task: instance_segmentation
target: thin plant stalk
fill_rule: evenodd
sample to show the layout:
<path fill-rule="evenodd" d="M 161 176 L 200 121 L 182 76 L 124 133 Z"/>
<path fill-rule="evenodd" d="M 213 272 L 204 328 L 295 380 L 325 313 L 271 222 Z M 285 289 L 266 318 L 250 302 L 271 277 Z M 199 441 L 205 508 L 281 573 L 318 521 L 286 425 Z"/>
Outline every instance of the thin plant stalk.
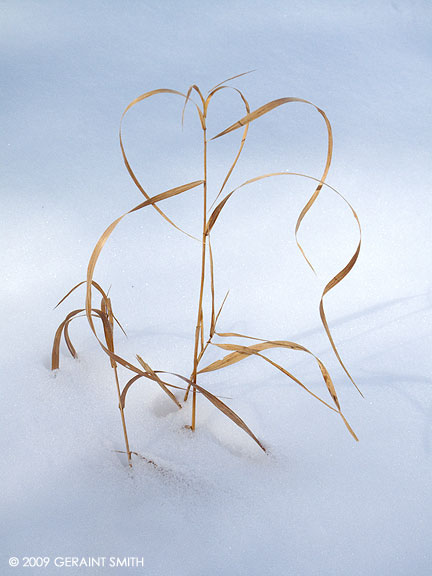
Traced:
<path fill-rule="evenodd" d="M 116 385 L 119 401 L 119 407 L 120 411 L 123 430 L 125 442 L 126 451 L 127 453 L 129 466 L 132 467 L 131 451 L 130 450 L 127 431 L 125 418 L 124 411 L 121 401 L 121 393 L 118 375 L 117 365 L 116 364 L 113 366 L 115 377 Z"/>
<path fill-rule="evenodd" d="M 129 445 L 126 423 L 123 405 L 121 401 L 121 392 L 118 373 L 118 369 L 116 361 L 112 357 L 111 364 L 114 371 L 117 393 L 118 394 L 119 406 L 124 436 L 126 452 L 127 452 L 129 466 L 132 467 L 131 453 Z M 108 319 L 109 333 L 109 338 L 106 339 L 109 348 L 114 352 L 114 318 L 111 305 L 111 300 L 108 298 L 101 303 L 103 304 L 102 308 L 105 308 Z"/>
<path fill-rule="evenodd" d="M 204 120 L 203 133 L 203 163 L 204 167 L 203 190 L 203 224 L 202 247 L 201 279 L 200 284 L 200 291 L 198 309 L 197 324 L 195 334 L 194 357 L 193 371 L 191 377 L 191 381 L 194 385 L 196 382 L 199 358 L 199 342 L 200 334 L 203 330 L 203 299 L 205 279 L 205 275 L 207 236 L 207 146 L 206 127 L 205 123 L 206 117 L 206 108 L 204 105 L 203 116 Z M 191 429 L 195 431 L 196 421 L 196 388 L 193 386 L 192 415 Z M 190 386 L 185 393 L 185 401 L 187 400 Z M 201 354 L 203 350 L 202 345 Z"/>

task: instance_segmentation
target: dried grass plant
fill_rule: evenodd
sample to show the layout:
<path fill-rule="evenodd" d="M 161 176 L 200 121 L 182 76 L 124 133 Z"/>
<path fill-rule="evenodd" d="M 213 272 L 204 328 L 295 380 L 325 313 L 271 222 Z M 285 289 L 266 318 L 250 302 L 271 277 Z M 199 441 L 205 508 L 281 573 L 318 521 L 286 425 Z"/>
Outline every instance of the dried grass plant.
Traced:
<path fill-rule="evenodd" d="M 119 133 L 120 148 L 127 171 L 143 196 L 145 200 L 112 222 L 102 234 L 95 246 L 88 264 L 86 280 L 76 285 L 59 303 L 63 302 L 71 293 L 82 285 L 86 287 L 85 306 L 69 313 L 56 331 L 52 352 L 52 370 L 58 369 L 60 344 L 62 334 L 69 351 L 73 357 L 77 356 L 69 335 L 69 325 L 76 317 L 85 316 L 95 338 L 108 357 L 113 370 L 128 461 L 132 466 L 132 452 L 129 445 L 125 415 L 125 406 L 127 394 L 131 386 L 141 378 L 151 381 L 158 385 L 172 402 L 180 409 L 182 405 L 175 393 L 184 395 L 183 402 L 187 402 L 192 390 L 191 429 L 195 431 L 197 419 L 197 394 L 203 396 L 245 432 L 266 452 L 265 447 L 240 417 L 215 395 L 198 384 L 198 375 L 205 373 L 220 370 L 253 356 L 268 363 L 288 377 L 341 418 L 353 438 L 358 439 L 342 412 L 332 378 L 321 360 L 309 350 L 300 344 L 284 340 L 271 341 L 235 333 L 217 332 L 217 324 L 228 293 L 217 310 L 215 303 L 215 283 L 211 236 L 219 216 L 231 197 L 237 190 L 261 180 L 276 177 L 294 176 L 308 179 L 315 182 L 315 190 L 298 216 L 295 231 L 297 245 L 309 266 L 313 269 L 298 239 L 298 233 L 304 218 L 325 186 L 336 194 L 349 206 L 359 231 L 359 239 L 357 247 L 349 262 L 325 286 L 319 304 L 320 317 L 331 346 L 341 366 L 352 383 L 357 387 L 340 356 L 333 338 L 325 315 L 324 302 L 325 296 L 343 280 L 352 269 L 358 259 L 361 243 L 361 233 L 360 222 L 354 209 L 340 193 L 325 182 L 332 159 L 333 139 L 331 125 L 324 111 L 308 101 L 300 98 L 288 97 L 274 100 L 252 111 L 246 98 L 240 90 L 228 83 L 245 74 L 241 74 L 228 79 L 212 88 L 205 97 L 197 85 L 191 85 L 186 94 L 171 89 L 159 89 L 144 93 L 128 104 L 121 117 Z M 104 245 L 119 223 L 129 214 L 150 207 L 154 209 L 177 230 L 199 241 L 202 245 L 200 287 L 195 330 L 192 369 L 189 376 L 153 369 L 137 354 L 137 365 L 116 354 L 114 343 L 114 329 L 115 323 L 123 330 L 113 312 L 111 301 L 107 294 L 94 279 L 95 268 Z M 137 104 L 160 94 L 169 94 L 181 97 L 184 101 L 182 123 L 186 106 L 190 103 L 198 115 L 203 135 L 203 178 L 182 185 L 150 197 L 139 182 L 127 158 L 122 137 L 122 122 L 128 111 Z M 243 150 L 250 124 L 276 108 L 294 102 L 306 104 L 319 113 L 325 123 L 327 134 L 327 150 L 324 170 L 320 178 L 292 172 L 277 172 L 260 175 L 244 182 L 226 194 L 227 184 Z M 210 141 L 241 129 L 242 135 L 237 153 L 212 206 L 208 208 L 207 150 Z M 318 364 L 326 388 L 330 397 L 327 401 L 316 394 L 288 370 L 265 355 L 266 351 L 273 348 L 290 349 L 311 355 Z M 159 204 L 196 187 L 202 187 L 202 225 L 201 238 L 195 238 L 184 231 L 164 213 Z M 212 100 L 221 90 L 234 90 L 242 100 L 246 114 L 238 121 L 209 140 L 206 125 L 209 107 Z M 222 358 L 206 366 L 201 366 L 206 351 L 211 345 L 227 352 Z M 206 323 L 203 302 L 206 288 L 210 290 L 211 302 L 210 316 Z M 131 376 L 122 387 L 119 377 L 118 366 L 122 366 Z M 167 373 L 179 378 L 179 387 L 165 381 Z M 93 305 L 95 291 L 101 298 L 99 309 Z M 244 339 L 243 345 L 230 342 L 231 338 Z M 206 268 L 210 271 L 209 286 L 206 282 Z M 198 105 L 192 98 L 192 94 L 198 98 Z M 101 330 L 96 328 L 98 322 Z"/>

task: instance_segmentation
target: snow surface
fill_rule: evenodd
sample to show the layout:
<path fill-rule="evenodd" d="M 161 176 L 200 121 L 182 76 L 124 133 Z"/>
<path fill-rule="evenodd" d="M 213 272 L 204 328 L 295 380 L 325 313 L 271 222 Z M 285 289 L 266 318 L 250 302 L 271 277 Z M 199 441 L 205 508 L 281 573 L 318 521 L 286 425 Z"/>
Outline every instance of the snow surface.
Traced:
<path fill-rule="evenodd" d="M 8 568 L 9 556 L 144 556 L 145 568 L 63 569 L 67 574 L 136 572 L 151 575 L 425 576 L 432 573 L 431 213 L 431 3 L 425 0 L 337 1 L 167 1 L 83 2 L 1 1 L 0 7 L 2 207 L 1 211 L 2 281 L 0 285 L 2 404 L 2 519 L 1 574 L 62 573 L 61 568 Z M 199 399 L 197 432 L 186 431 L 190 407 L 178 411 L 153 384 L 138 382 L 128 395 L 126 414 L 132 448 L 158 463 L 163 472 L 138 459 L 130 472 L 122 455 L 122 434 L 111 368 L 82 318 L 70 330 L 80 358 L 74 362 L 62 346 L 60 371 L 49 371 L 52 334 L 68 311 L 83 304 L 82 291 L 53 312 L 54 304 L 75 284 L 83 279 L 91 249 L 108 223 L 143 199 L 124 169 L 117 140 L 118 121 L 126 103 L 147 90 L 164 87 L 185 91 L 194 82 L 205 90 L 227 77 L 253 68 L 258 71 L 234 82 L 248 96 L 252 109 L 281 96 L 308 98 L 326 111 L 334 128 L 334 159 L 328 180 L 352 202 L 363 224 L 363 247 L 356 270 L 327 297 L 326 312 L 341 354 L 366 397 L 362 400 L 337 364 L 319 321 L 318 305 L 321 288 L 346 262 L 356 247 L 355 222 L 344 204 L 326 190 L 304 222 L 300 237 L 319 274 L 314 278 L 294 244 L 295 218 L 313 190 L 313 184 L 290 177 L 265 182 L 236 193 L 215 227 L 213 237 L 218 302 L 232 288 L 219 329 L 300 342 L 320 356 L 332 373 L 344 412 L 361 440 L 355 444 L 338 417 L 269 366 L 254 358 L 201 378 L 202 385 L 226 399 L 270 450 L 268 456 L 203 398 Z M 152 367 L 190 373 L 200 264 L 200 246 L 174 231 L 150 208 L 122 221 L 102 254 L 94 277 L 111 292 L 114 309 L 130 338 L 117 334 L 117 350 L 132 360 L 139 352 Z M 150 195 L 201 177 L 200 129 L 191 107 L 186 112 L 184 132 L 180 128 L 181 98 L 163 96 L 135 107 L 125 120 L 125 144 L 132 164 Z M 290 104 L 255 122 L 230 187 L 266 171 L 289 170 L 321 176 L 327 136 L 321 117 L 309 106 Z M 188 230 L 199 232 L 201 213 L 198 188 L 166 202 L 166 211 Z M 238 132 L 210 144 L 210 185 L 213 196 L 238 144 Z M 244 115 L 236 93 L 225 92 L 209 111 L 209 135 L 215 134 Z M 270 353 L 325 397 L 320 373 L 312 359 L 300 353 Z M 221 355 L 211 349 L 209 362 Z"/>

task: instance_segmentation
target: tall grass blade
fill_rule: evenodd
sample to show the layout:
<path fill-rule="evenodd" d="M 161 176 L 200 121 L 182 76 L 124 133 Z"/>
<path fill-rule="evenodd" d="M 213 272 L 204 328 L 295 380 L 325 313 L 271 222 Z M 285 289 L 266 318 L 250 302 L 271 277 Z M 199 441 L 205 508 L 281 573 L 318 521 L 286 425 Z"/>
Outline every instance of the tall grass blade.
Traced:
<path fill-rule="evenodd" d="M 323 118 L 326 125 L 328 137 L 327 156 L 324 171 L 320 179 L 317 187 L 313 194 L 304 207 L 301 212 L 296 223 L 295 234 L 297 244 L 303 256 L 313 271 L 315 271 L 298 240 L 298 232 L 303 219 L 318 197 L 327 176 L 331 163 L 333 147 L 333 138 L 331 125 L 324 111 L 309 101 L 300 98 L 290 97 L 285 97 L 270 102 L 262 106 L 256 110 L 250 113 L 211 139 L 213 140 L 229 133 L 241 127 L 249 124 L 253 121 L 284 104 L 289 103 L 296 102 L 308 104 L 317 110 Z"/>

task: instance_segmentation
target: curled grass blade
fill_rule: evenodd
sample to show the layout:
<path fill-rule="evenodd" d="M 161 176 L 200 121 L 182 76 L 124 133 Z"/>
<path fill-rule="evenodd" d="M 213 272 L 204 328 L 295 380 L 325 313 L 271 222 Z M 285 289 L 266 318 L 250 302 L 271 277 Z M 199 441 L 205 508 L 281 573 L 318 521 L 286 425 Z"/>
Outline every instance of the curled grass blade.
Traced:
<path fill-rule="evenodd" d="M 263 341 L 258 344 L 250 346 L 244 346 L 236 344 L 213 343 L 213 345 L 225 350 L 232 352 L 223 358 L 212 363 L 199 371 L 199 373 L 205 373 L 221 369 L 232 365 L 253 355 L 258 355 L 262 351 L 273 348 L 286 348 L 294 350 L 300 350 L 312 355 L 317 361 L 324 378 L 327 387 L 338 409 L 339 404 L 333 384 L 327 371 L 321 361 L 315 355 L 305 348 L 295 343 L 286 341 Z M 271 363 L 303 388 L 309 393 L 324 404 L 330 409 L 335 410 L 334 408 L 310 390 L 298 379 L 284 368 L 278 365 L 266 357 L 262 356 L 262 358 Z M 246 337 L 236 334 L 223 334 L 225 336 Z"/>
<path fill-rule="evenodd" d="M 68 329 L 71 322 L 73 319 L 81 317 L 86 317 L 85 309 L 78 309 L 69 313 L 64 320 L 59 326 L 55 334 L 52 351 L 51 360 L 51 369 L 55 370 L 59 368 L 59 352 L 62 333 L 64 335 L 65 341 L 69 351 L 74 358 L 77 358 L 78 356 L 70 338 Z M 106 314 L 100 310 L 92 308 L 91 313 L 92 318 L 96 317 L 101 319 L 104 325 L 104 333 L 106 334 L 108 320 Z"/>
<path fill-rule="evenodd" d="M 351 427 L 342 413 L 335 389 L 329 373 L 323 363 L 314 354 L 304 347 L 293 342 L 285 341 L 261 341 L 257 345 L 245 346 L 234 344 L 224 344 L 214 343 L 215 346 L 225 350 L 232 350 L 233 352 L 222 359 L 213 363 L 200 371 L 200 373 L 212 371 L 229 366 L 245 358 L 253 355 L 261 358 L 279 370 L 300 385 L 302 388 L 327 407 L 341 416 L 343 421 L 353 438 L 358 442 L 358 439 Z M 306 387 L 302 382 L 280 365 L 260 353 L 261 352 L 271 348 L 285 348 L 303 351 L 311 355 L 316 359 L 328 390 L 336 406 L 336 409 Z M 252 338 L 238 334 L 233 333 L 229 334 L 224 335 L 229 336 Z M 251 339 L 258 340 L 256 338 Z"/>
<path fill-rule="evenodd" d="M 341 366 L 352 383 L 357 389 L 361 396 L 363 396 L 361 391 L 353 379 L 341 358 L 329 328 L 324 308 L 324 296 L 334 287 L 342 281 L 353 268 L 358 258 L 360 251 L 361 241 L 359 241 L 356 251 L 348 263 L 325 287 L 321 297 L 319 307 L 321 320 L 322 322 L 328 338 L 335 354 Z M 358 222 L 357 216 L 353 210 L 354 215 Z M 359 226 L 360 228 L 360 223 L 358 221 Z"/>
<path fill-rule="evenodd" d="M 239 149 L 233 162 L 228 172 L 216 197 L 210 209 L 212 208 L 215 203 L 222 193 L 238 161 L 243 150 L 249 128 L 249 124 L 247 124 L 244 129 Z M 240 96 L 245 106 L 247 114 L 251 113 L 249 104 L 244 95 L 239 89 L 228 86 L 220 86 L 211 91 L 206 101 L 205 106 L 205 110 L 206 110 L 213 96 L 219 91 L 223 89 L 230 88 L 236 91 Z"/>
<path fill-rule="evenodd" d="M 181 96 L 187 100 L 186 95 L 178 91 L 170 89 L 159 89 L 150 91 L 143 94 L 131 101 L 125 109 L 121 117 L 119 129 L 119 141 L 124 163 L 129 174 L 137 187 L 147 200 L 151 198 L 150 197 L 140 183 L 128 161 L 123 142 L 122 135 L 122 125 L 125 116 L 130 109 L 138 103 L 152 96 L 160 94 L 172 94 Z M 180 232 L 193 239 L 199 240 L 192 235 L 182 229 L 176 224 L 155 204 L 153 204 L 154 207 L 159 214 L 169 223 Z M 195 104 L 202 126 L 204 121 L 201 110 Z"/>
<path fill-rule="evenodd" d="M 59 368 L 59 354 L 61 338 L 65 325 L 77 315 L 83 312 L 83 309 L 79 309 L 73 311 L 68 314 L 63 322 L 58 327 L 54 337 L 51 358 L 51 369 L 55 370 Z M 76 358 L 76 351 L 74 356 Z"/>
<path fill-rule="evenodd" d="M 77 353 L 71 341 L 69 334 L 69 327 L 70 323 L 73 319 L 82 316 L 80 315 L 72 317 L 69 321 L 65 322 L 63 332 L 64 338 L 68 349 L 72 357 L 75 359 L 78 357 Z"/>
<path fill-rule="evenodd" d="M 317 110 L 324 120 L 326 125 L 328 138 L 327 153 L 326 161 L 324 171 L 314 192 L 302 210 L 297 221 L 295 231 L 296 243 L 306 261 L 314 272 L 314 268 L 308 259 L 301 245 L 298 240 L 298 232 L 302 221 L 318 197 L 323 185 L 324 185 L 331 163 L 333 147 L 333 138 L 331 125 L 324 111 L 311 102 L 304 99 L 293 97 L 285 97 L 269 102 L 252 112 L 248 114 L 232 125 L 211 139 L 213 140 L 225 135 L 243 126 L 248 125 L 253 121 L 284 104 L 293 102 L 304 103 L 311 106 Z"/>
<path fill-rule="evenodd" d="M 342 360 L 332 336 L 327 320 L 324 308 L 324 298 L 327 293 L 344 279 L 353 268 L 359 256 L 361 245 L 362 235 L 360 222 L 357 213 L 345 197 L 336 189 L 330 185 L 324 182 L 323 185 L 338 195 L 346 204 L 349 208 L 356 222 L 359 233 L 359 240 L 355 252 L 348 263 L 339 273 L 335 275 L 325 287 L 321 297 L 319 307 L 321 320 L 332 348 L 341 366 L 348 377 L 360 394 L 363 395 Z M 319 179 L 305 174 L 292 172 L 276 172 L 258 176 L 248 180 L 237 187 L 219 203 L 214 210 L 209 220 L 213 227 L 223 208 L 234 192 L 246 186 L 261 180 L 277 176 L 296 176 L 312 180 L 316 182 L 321 182 Z"/>
<path fill-rule="evenodd" d="M 92 297 L 91 290 L 93 279 L 94 270 L 99 257 L 102 250 L 109 237 L 120 222 L 124 217 L 147 206 L 153 205 L 160 201 L 164 200 L 170 197 L 174 196 L 201 185 L 203 181 L 199 180 L 169 190 L 150 198 L 124 214 L 111 223 L 101 236 L 98 241 L 89 260 L 87 274 L 86 310 L 90 326 L 94 334 L 97 335 L 90 314 Z"/>
<path fill-rule="evenodd" d="M 188 101 L 190 100 L 190 95 L 193 89 L 194 90 L 198 93 L 204 108 L 205 104 L 205 101 L 203 96 L 199 88 L 195 84 L 191 86 L 190 86 L 187 92 L 185 99 L 185 101 L 182 112 L 182 119 L 181 123 L 183 128 L 184 122 L 184 115 Z M 202 129 L 205 129 L 205 121 L 200 109 L 197 107 L 199 111 L 199 115 Z"/>

